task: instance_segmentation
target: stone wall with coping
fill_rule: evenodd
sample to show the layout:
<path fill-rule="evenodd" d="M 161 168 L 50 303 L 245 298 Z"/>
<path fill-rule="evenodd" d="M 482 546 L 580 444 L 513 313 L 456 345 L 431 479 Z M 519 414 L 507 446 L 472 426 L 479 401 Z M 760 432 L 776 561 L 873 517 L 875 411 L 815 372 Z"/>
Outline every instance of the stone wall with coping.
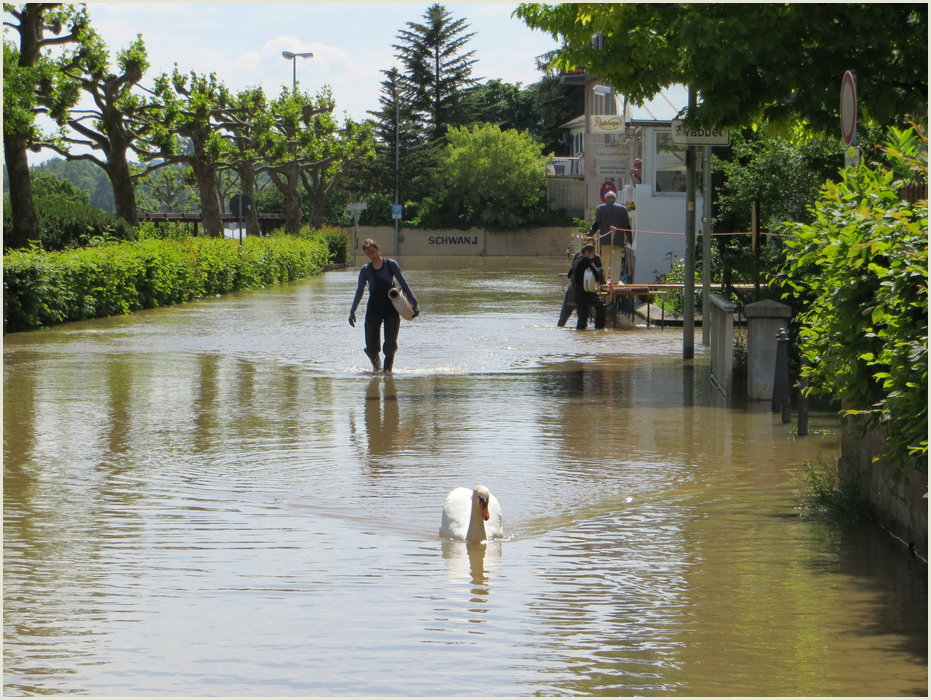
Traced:
<path fill-rule="evenodd" d="M 859 427 L 859 420 L 850 416 L 844 423 L 841 434 L 841 456 L 838 462 L 838 468 L 841 478 L 853 478 L 859 486 L 860 493 L 871 513 L 881 525 L 908 544 L 913 544 L 916 553 L 926 560 L 928 556 L 928 481 L 927 472 L 909 471 L 901 481 L 894 481 L 889 464 L 882 460 L 874 462 L 873 457 L 886 451 L 884 432 L 877 429 L 869 430 L 864 434 Z"/>

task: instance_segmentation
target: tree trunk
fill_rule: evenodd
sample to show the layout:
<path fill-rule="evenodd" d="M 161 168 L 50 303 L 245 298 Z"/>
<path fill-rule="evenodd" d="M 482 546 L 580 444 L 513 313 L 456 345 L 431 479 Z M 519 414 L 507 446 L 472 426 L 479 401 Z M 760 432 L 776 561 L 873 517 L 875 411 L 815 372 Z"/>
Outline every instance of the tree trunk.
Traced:
<path fill-rule="evenodd" d="M 205 234 L 212 237 L 220 237 L 224 234 L 219 205 L 216 173 L 213 167 L 202 162 L 195 158 L 192 164 L 199 189 L 202 221 Z"/>
<path fill-rule="evenodd" d="M 328 198 L 328 190 L 321 184 L 316 184 L 311 188 L 309 192 L 312 204 L 312 209 L 309 222 L 311 227 L 317 229 L 321 228 L 324 224 L 324 213 Z"/>
<path fill-rule="evenodd" d="M 246 214 L 246 231 L 247 235 L 256 236 L 262 234 L 259 226 L 255 204 L 255 174 L 250 163 L 246 163 L 243 167 L 236 169 L 240 179 L 241 190 L 241 194 L 249 198 L 253 205 Z"/>
<path fill-rule="evenodd" d="M 4 232 L 4 249 L 22 248 L 40 240 L 40 233 L 31 190 L 31 178 L 27 155 L 26 140 L 20 135 L 4 136 L 5 159 L 8 171 L 10 204 L 13 224 L 10 232 Z"/>
<path fill-rule="evenodd" d="M 131 227 L 136 228 L 139 222 L 135 193 L 135 188 L 131 178 L 129 166 L 125 159 L 109 161 L 107 170 L 113 190 L 116 215 L 124 219 Z"/>
<path fill-rule="evenodd" d="M 126 154 L 130 148 L 133 138 L 123 123 L 124 114 L 113 107 L 103 109 L 104 120 L 106 125 L 105 133 L 109 136 L 106 149 L 107 163 L 106 171 L 111 183 L 113 190 L 116 215 L 124 219 L 131 227 L 136 228 L 139 223 L 134 184 Z"/>
<path fill-rule="evenodd" d="M 284 197 L 285 221 L 285 232 L 290 235 L 297 235 L 300 231 L 301 224 L 300 191 L 301 184 L 299 174 L 299 167 L 298 163 L 294 162 L 288 165 L 285 178 L 286 184 L 281 190 Z"/>

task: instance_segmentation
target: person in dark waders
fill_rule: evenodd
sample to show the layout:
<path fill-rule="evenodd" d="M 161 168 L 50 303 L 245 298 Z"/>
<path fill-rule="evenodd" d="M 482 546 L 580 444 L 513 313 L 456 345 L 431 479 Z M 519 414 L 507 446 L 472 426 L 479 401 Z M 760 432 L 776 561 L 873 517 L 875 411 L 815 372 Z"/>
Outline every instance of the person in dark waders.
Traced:
<path fill-rule="evenodd" d="M 350 326 L 355 327 L 356 319 L 355 313 L 367 285 L 369 292 L 364 325 L 366 346 L 365 351 L 371 362 L 374 371 L 380 371 L 382 367 L 379 351 L 381 329 L 384 325 L 384 372 L 391 372 L 398 347 L 397 342 L 400 325 L 400 316 L 388 295 L 396 280 L 401 289 L 410 301 L 415 318 L 419 313 L 417 301 L 405 279 L 397 262 L 380 256 L 380 245 L 371 239 L 366 239 L 361 248 L 370 261 L 360 269 L 357 288 L 350 312 L 349 320 Z"/>
<path fill-rule="evenodd" d="M 576 304 L 577 322 L 576 330 L 586 330 L 590 311 L 595 311 L 595 329 L 604 328 L 605 322 L 604 314 L 605 306 L 597 294 L 586 290 L 584 284 L 585 271 L 590 269 L 596 281 L 600 284 L 605 284 L 604 271 L 595 264 L 595 245 L 587 244 L 581 250 L 580 255 L 574 262 L 570 272 L 573 298 Z"/>

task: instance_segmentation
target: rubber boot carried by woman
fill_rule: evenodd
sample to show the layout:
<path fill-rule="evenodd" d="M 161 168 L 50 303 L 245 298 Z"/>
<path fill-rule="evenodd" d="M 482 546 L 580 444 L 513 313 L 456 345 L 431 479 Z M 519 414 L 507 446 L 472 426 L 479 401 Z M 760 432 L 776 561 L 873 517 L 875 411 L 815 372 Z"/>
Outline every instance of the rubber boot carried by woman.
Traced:
<path fill-rule="evenodd" d="M 384 328 L 384 343 L 381 349 L 384 353 L 384 372 L 391 372 L 398 346 L 397 341 L 400 325 L 400 316 L 388 294 L 393 287 L 396 281 L 412 305 L 415 318 L 419 313 L 418 304 L 416 298 L 405 280 L 397 261 L 380 257 L 380 245 L 372 239 L 366 239 L 361 248 L 370 261 L 360 269 L 357 289 L 352 305 L 349 318 L 350 325 L 355 327 L 356 318 L 355 313 L 367 285 L 369 293 L 364 324 L 366 345 L 365 352 L 369 358 L 375 371 L 382 369 L 379 346 L 382 326 Z"/>

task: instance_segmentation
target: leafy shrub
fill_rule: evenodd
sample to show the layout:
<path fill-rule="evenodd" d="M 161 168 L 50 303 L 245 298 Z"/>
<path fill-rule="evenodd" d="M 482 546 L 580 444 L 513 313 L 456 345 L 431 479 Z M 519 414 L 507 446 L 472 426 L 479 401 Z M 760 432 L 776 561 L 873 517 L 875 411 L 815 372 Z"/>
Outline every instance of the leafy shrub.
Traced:
<path fill-rule="evenodd" d="M 864 415 L 867 428 L 873 420 L 886 430 L 887 456 L 894 470 L 927 468 L 927 313 L 928 303 L 927 198 L 913 203 L 902 201 L 899 191 L 907 180 L 927 181 L 927 142 L 920 133 L 893 129 L 885 150 L 888 162 L 846 169 L 841 182 L 825 184 L 813 212 L 813 223 L 788 227 L 793 235 L 785 240 L 786 263 L 776 278 L 800 308 L 799 351 L 809 362 L 803 373 L 811 378 L 811 392 L 835 396 L 852 408 L 845 413 Z"/>
<path fill-rule="evenodd" d="M 336 229 L 325 226 L 319 229 L 310 228 L 306 226 L 301 228 L 296 237 L 304 240 L 320 242 L 325 245 L 329 253 L 329 263 L 343 264 L 348 260 L 349 240 L 344 233 Z M 270 236 L 278 238 L 287 236 L 283 229 L 276 229 L 269 234 Z"/>
<path fill-rule="evenodd" d="M 140 241 L 149 239 L 162 240 L 183 241 L 191 237 L 192 233 L 192 228 L 190 223 L 174 221 L 156 222 L 150 221 L 140 222 L 136 229 L 137 237 Z"/>
<path fill-rule="evenodd" d="M 274 239 L 249 237 L 240 245 L 238 241 L 212 238 L 192 238 L 181 242 L 156 240 L 104 245 L 93 248 L 52 252 L 33 250 L 16 251 L 4 256 L 3 270 L 4 280 L 5 332 L 30 330 L 58 323 L 126 313 L 136 310 L 189 301 L 200 297 L 280 283 L 317 274 L 330 259 L 330 253 L 322 241 L 283 236 Z"/>
<path fill-rule="evenodd" d="M 326 245 L 330 255 L 330 262 L 338 264 L 346 263 L 348 259 L 349 244 L 349 240 L 345 234 L 339 230 L 325 227 L 318 230 L 315 239 L 321 241 Z"/>
<path fill-rule="evenodd" d="M 122 219 L 99 209 L 68 199 L 47 198 L 36 200 L 36 213 L 39 225 L 41 245 L 47 250 L 54 251 L 68 248 L 92 246 L 107 242 L 132 239 L 134 235 L 132 228 Z"/>
<path fill-rule="evenodd" d="M 31 173 L 31 186 L 33 198 L 36 203 L 48 200 L 68 201 L 83 205 L 90 206 L 90 194 L 68 180 L 62 179 L 53 174 L 34 169 Z"/>

